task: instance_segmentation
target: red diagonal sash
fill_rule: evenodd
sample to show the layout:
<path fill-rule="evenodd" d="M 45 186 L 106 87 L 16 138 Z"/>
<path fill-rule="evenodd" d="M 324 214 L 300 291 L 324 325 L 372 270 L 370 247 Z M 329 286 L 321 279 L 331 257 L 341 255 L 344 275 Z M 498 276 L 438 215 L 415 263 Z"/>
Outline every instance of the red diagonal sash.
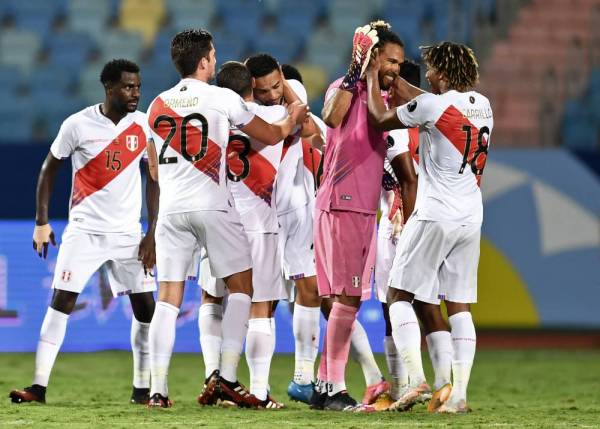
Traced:
<path fill-rule="evenodd" d="M 181 155 L 181 125 L 183 118 L 173 110 L 166 106 L 162 99 L 158 98 L 152 105 L 149 116 L 149 126 L 165 141 L 169 133 L 171 132 L 171 128 L 166 121 L 162 121 L 156 129 L 153 124 L 158 116 L 165 115 L 174 119 L 177 125 L 174 135 L 170 142 L 170 147 Z M 218 184 L 221 164 L 221 147 L 208 137 L 208 147 L 205 156 L 199 160 L 192 163 L 194 167 L 206 175 Z M 188 122 L 187 136 L 186 140 L 187 144 L 187 152 L 191 154 L 195 154 L 200 152 L 202 133 L 201 129 Z M 156 148 L 159 154 L 162 150 L 162 146 Z"/>
<path fill-rule="evenodd" d="M 73 183 L 73 192 L 71 202 L 71 207 L 74 207 L 82 202 L 85 198 L 102 189 L 126 169 L 143 151 L 146 147 L 146 136 L 141 126 L 136 123 L 132 123 L 129 127 L 120 134 L 95 157 L 89 161 L 80 169 L 76 172 Z"/>
<path fill-rule="evenodd" d="M 451 105 L 448 107 L 435 124 L 437 129 L 445 136 L 460 153 L 463 157 L 465 150 L 468 136 L 463 127 L 466 126 L 470 127 L 470 144 L 469 151 L 467 155 L 467 162 L 471 165 L 474 159 L 477 171 L 483 172 L 487 157 L 486 153 L 478 152 L 480 149 L 478 141 L 479 129 L 470 122 L 458 109 Z M 484 136 L 481 140 L 481 146 L 487 149 L 487 140 Z M 476 174 L 477 185 L 480 185 L 481 174 Z"/>
<path fill-rule="evenodd" d="M 271 206 L 272 196 L 275 178 L 277 170 L 273 166 L 260 152 L 250 147 L 249 152 L 246 156 L 249 163 L 249 171 L 247 176 L 243 179 L 243 183 L 256 195 Z M 240 176 L 244 164 L 240 160 L 240 154 L 243 150 L 244 146 L 242 142 L 238 140 L 232 140 L 229 144 L 227 150 L 227 159 L 228 167 L 232 174 Z M 229 156 L 233 154 L 236 156 Z"/>

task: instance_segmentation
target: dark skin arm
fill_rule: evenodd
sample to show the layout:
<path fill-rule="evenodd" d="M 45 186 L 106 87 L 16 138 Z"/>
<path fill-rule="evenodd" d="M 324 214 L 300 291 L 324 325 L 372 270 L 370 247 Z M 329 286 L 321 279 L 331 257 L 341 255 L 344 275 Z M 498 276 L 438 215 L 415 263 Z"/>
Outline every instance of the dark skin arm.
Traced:
<path fill-rule="evenodd" d="M 283 73 L 280 69 L 281 77 L 281 81 L 283 84 L 283 96 L 286 104 L 289 105 L 293 103 L 302 103 L 302 102 L 288 82 L 284 77 Z M 300 137 L 309 137 L 319 132 L 319 128 L 314 122 L 310 115 L 307 116 L 303 123 L 300 133 Z"/>
<path fill-rule="evenodd" d="M 413 212 L 416 198 L 417 188 L 417 176 L 415 172 L 410 152 L 405 152 L 395 157 L 391 162 L 391 165 L 396 176 L 398 178 L 401 189 L 401 195 L 403 207 L 403 217 L 406 221 Z"/>
<path fill-rule="evenodd" d="M 331 128 L 336 128 L 341 124 L 349 109 L 353 95 L 352 92 L 344 90 L 338 88 L 333 90 L 333 93 L 325 103 L 324 107 L 323 107 L 321 116 L 326 125 Z"/>
<path fill-rule="evenodd" d="M 387 131 L 397 129 L 407 128 L 407 126 L 400 121 L 396 113 L 396 108 L 387 110 L 381 96 L 381 92 L 378 77 L 378 62 L 372 60 L 367 70 L 368 114 L 368 120 L 371 126 L 381 131 Z M 425 92 L 407 83 L 404 79 L 397 77 L 394 82 L 394 91 L 401 97 L 409 100 Z"/>
<path fill-rule="evenodd" d="M 138 253 L 138 259 L 142 262 L 145 271 L 151 271 L 155 264 L 156 259 L 155 248 L 155 233 L 159 204 L 159 197 L 160 191 L 158 182 L 153 178 L 151 161 L 149 155 L 149 162 L 145 164 L 147 178 L 146 187 L 146 203 L 148 211 L 148 227 L 145 235 L 140 242 Z"/>
<path fill-rule="evenodd" d="M 63 162 L 62 160 L 56 158 L 49 152 L 41 168 L 36 189 L 36 226 L 47 225 L 49 221 L 48 218 L 48 209 L 50 197 L 52 193 L 56 175 Z M 54 247 L 57 245 L 53 231 L 49 236 L 49 240 L 43 242 L 43 249 L 40 251 L 37 247 L 35 241 L 33 243 L 34 251 L 35 249 L 42 258 L 46 259 L 49 241 Z"/>

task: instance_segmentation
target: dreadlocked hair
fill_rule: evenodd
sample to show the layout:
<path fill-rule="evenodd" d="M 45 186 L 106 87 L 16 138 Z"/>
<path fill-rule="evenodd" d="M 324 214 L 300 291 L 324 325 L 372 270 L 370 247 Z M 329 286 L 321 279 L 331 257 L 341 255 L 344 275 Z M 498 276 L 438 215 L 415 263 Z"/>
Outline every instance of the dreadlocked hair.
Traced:
<path fill-rule="evenodd" d="M 472 50 L 466 45 L 449 42 L 442 42 L 441 44 L 430 46 L 421 46 L 422 54 L 423 59 L 427 66 L 444 75 L 449 84 L 449 88 L 464 92 L 469 90 L 475 86 L 478 80 L 478 63 Z"/>

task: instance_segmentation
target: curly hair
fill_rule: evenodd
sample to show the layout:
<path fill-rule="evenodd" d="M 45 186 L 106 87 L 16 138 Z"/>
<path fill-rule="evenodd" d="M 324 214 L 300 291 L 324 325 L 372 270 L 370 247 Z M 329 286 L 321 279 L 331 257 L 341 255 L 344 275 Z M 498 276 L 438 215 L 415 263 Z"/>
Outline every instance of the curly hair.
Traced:
<path fill-rule="evenodd" d="M 433 69 L 442 74 L 448 80 L 449 88 L 464 92 L 469 90 L 477 84 L 478 80 L 478 62 L 471 48 L 465 45 L 451 42 L 443 42 L 439 44 L 431 46 L 421 46 L 423 60 L 428 67 Z"/>
<path fill-rule="evenodd" d="M 400 37 L 390 29 L 392 28 L 390 24 L 382 20 L 378 20 L 370 22 L 370 26 L 377 31 L 377 35 L 379 39 L 378 43 L 373 47 L 378 48 L 383 46 L 388 43 L 393 43 L 398 45 L 404 48 L 404 44 Z"/>

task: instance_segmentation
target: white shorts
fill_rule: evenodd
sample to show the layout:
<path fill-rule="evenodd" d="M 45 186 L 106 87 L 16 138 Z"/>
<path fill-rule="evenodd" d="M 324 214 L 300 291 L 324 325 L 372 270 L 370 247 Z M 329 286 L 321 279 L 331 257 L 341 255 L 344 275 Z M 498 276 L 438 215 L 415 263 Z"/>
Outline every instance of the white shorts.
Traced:
<path fill-rule="evenodd" d="M 282 259 L 282 267 L 285 278 L 290 279 L 294 279 L 315 276 L 316 274 L 313 244 L 313 204 L 309 204 L 290 212 L 278 216 L 278 221 L 280 226 L 279 239 L 279 246 Z"/>
<path fill-rule="evenodd" d="M 470 224 L 464 225 L 447 222 L 418 220 L 412 215 L 406 224 L 400 237 L 390 276 L 389 286 L 398 289 L 413 293 L 418 300 L 430 303 L 437 304 L 439 299 L 461 303 L 475 303 L 477 299 L 477 273 L 480 250 L 480 224 Z"/>
<path fill-rule="evenodd" d="M 151 292 L 156 290 L 156 284 L 151 274 L 145 275 L 142 263 L 138 259 L 139 244 L 143 236 L 141 232 L 134 234 L 92 234 L 75 230 L 67 227 L 63 235 L 57 258 L 52 286 L 53 288 L 77 293 L 81 293 L 89 279 L 101 266 L 105 266 L 112 292 L 114 297 L 134 293 Z"/>
<path fill-rule="evenodd" d="M 233 210 L 223 211 L 210 210 L 171 214 L 160 217 L 157 224 L 156 233 L 156 253 L 158 277 L 158 281 L 183 281 L 187 279 L 190 270 L 198 256 L 198 248 L 205 248 L 209 261 L 212 274 L 219 278 L 250 269 L 252 264 L 249 244 L 237 212 Z"/>
<path fill-rule="evenodd" d="M 280 256 L 278 246 L 278 238 L 277 234 L 269 233 L 258 233 L 248 232 L 248 240 L 250 244 L 253 263 L 252 268 L 253 291 L 252 302 L 264 302 L 284 299 L 288 299 L 288 292 L 281 281 L 281 272 L 279 266 Z M 213 277 L 211 271 L 206 269 L 207 264 L 203 258 L 200 269 L 201 277 L 200 283 L 203 289 L 212 296 L 219 297 L 223 297 L 225 292 L 225 285 L 222 279 Z"/>

